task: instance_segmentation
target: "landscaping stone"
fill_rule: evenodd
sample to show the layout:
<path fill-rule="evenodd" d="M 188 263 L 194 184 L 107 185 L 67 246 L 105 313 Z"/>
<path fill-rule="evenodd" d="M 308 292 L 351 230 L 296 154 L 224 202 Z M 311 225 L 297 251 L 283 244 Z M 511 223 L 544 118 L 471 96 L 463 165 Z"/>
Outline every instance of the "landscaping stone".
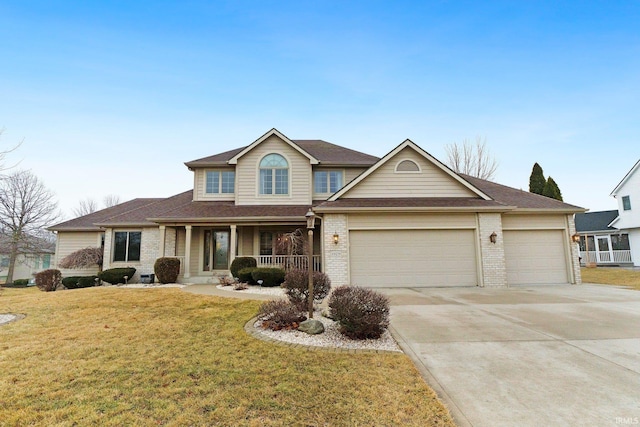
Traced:
<path fill-rule="evenodd" d="M 318 320 L 314 319 L 309 319 L 300 323 L 297 330 L 305 332 L 312 335 L 315 335 L 323 333 L 325 329 L 323 323 Z"/>

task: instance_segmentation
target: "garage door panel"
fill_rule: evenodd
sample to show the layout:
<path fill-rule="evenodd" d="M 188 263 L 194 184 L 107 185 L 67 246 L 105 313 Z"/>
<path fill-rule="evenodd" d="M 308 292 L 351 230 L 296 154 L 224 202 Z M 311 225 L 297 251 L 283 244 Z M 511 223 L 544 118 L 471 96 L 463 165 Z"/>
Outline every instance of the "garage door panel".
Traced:
<path fill-rule="evenodd" d="M 349 237 L 350 245 L 351 284 L 372 287 L 400 287 L 404 286 L 425 287 L 462 286 L 477 286 L 477 273 L 475 231 L 469 230 L 352 230 Z"/>
<path fill-rule="evenodd" d="M 564 235 L 562 230 L 510 230 L 504 232 L 504 245 L 507 274 L 507 280 L 510 285 L 533 284 L 559 284 L 568 282 L 566 258 L 563 239 Z"/>

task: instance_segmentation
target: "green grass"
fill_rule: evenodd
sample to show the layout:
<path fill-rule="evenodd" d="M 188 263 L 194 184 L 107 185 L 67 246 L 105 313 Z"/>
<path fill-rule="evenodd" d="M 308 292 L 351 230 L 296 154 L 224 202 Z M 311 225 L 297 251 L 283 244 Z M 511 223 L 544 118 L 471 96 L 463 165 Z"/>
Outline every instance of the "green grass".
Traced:
<path fill-rule="evenodd" d="M 636 290 L 640 290 L 640 271 L 610 267 L 599 267 L 597 268 L 581 268 L 582 282 L 587 283 L 609 284 L 612 285 L 625 286 Z"/>
<path fill-rule="evenodd" d="M 176 289 L 143 289 L 93 288 L 47 293 L 32 289 L 4 289 L 0 291 L 0 313 L 24 313 L 25 319 L 0 326 L 0 426 L 40 425 L 55 426 L 88 425 L 193 425 L 256 426 L 271 425 L 304 426 L 379 425 L 454 426 L 451 417 L 404 354 L 339 354 L 278 346 L 255 339 L 244 332 L 243 326 L 257 311 L 260 302 L 193 295 Z"/>

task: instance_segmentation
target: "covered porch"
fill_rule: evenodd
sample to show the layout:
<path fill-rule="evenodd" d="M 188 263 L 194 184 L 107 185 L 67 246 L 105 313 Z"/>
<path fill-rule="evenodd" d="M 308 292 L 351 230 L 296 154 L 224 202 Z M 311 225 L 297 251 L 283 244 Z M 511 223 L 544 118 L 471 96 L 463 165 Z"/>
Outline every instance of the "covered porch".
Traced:
<path fill-rule="evenodd" d="M 581 265 L 619 265 L 632 264 L 632 259 L 628 235 L 624 233 L 600 234 L 585 234 L 580 234 L 580 259 Z"/>
<path fill-rule="evenodd" d="M 158 253 L 180 259 L 181 265 L 179 281 L 195 283 L 217 283 L 217 277 L 230 274 L 229 267 L 236 257 L 253 257 L 259 267 L 277 267 L 287 270 L 295 268 L 308 268 L 308 235 L 305 223 L 270 223 L 221 224 L 211 223 L 209 224 L 160 225 L 160 232 Z M 321 226 L 317 224 L 314 230 L 314 246 L 312 263 L 314 271 L 322 271 L 321 239 L 320 232 Z"/>

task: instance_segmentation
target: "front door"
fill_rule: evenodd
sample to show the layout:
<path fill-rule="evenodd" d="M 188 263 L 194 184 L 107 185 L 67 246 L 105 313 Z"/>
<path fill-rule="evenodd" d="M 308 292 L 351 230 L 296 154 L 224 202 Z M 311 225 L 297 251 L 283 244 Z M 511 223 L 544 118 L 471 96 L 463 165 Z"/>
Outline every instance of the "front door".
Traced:
<path fill-rule="evenodd" d="M 229 231 L 209 230 L 204 230 L 204 248 L 203 267 L 204 271 L 219 270 L 227 270 L 229 267 L 229 239 L 230 235 Z"/>
<path fill-rule="evenodd" d="M 597 256 L 598 263 L 609 263 L 613 261 L 613 256 L 611 248 L 610 236 L 606 235 L 607 236 L 596 236 L 597 242 L 596 248 Z"/>

